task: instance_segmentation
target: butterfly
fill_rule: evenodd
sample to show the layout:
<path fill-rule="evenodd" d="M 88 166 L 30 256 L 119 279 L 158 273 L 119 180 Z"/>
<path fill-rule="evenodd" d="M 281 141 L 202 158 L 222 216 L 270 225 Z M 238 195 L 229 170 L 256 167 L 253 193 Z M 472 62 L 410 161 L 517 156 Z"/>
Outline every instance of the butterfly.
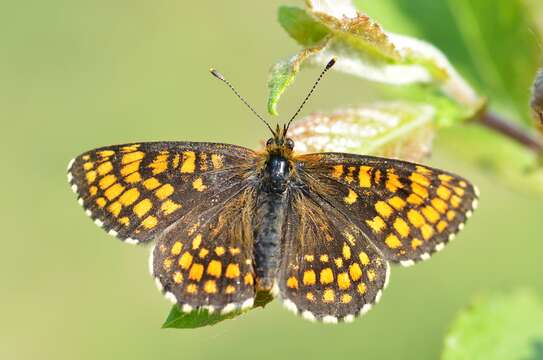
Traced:
<path fill-rule="evenodd" d="M 399 160 L 343 153 L 296 154 L 294 142 L 288 136 L 289 125 L 299 112 L 326 71 L 335 64 L 333 59 L 326 67 L 296 113 L 285 126 L 273 128 L 254 111 L 221 74 L 212 69 L 212 74 L 227 84 L 267 126 L 272 134 L 263 151 L 255 151 L 235 145 L 195 142 L 150 142 L 108 146 L 83 153 L 68 165 L 68 179 L 87 215 L 110 234 L 132 244 L 156 243 L 151 252 L 149 266 L 158 288 L 185 313 L 201 309 L 225 313 L 252 308 L 256 295 L 264 291 L 280 297 L 287 308 L 308 320 L 328 323 L 349 322 L 368 311 L 380 298 L 388 282 L 391 263 L 407 266 L 428 258 L 451 241 L 477 206 L 478 191 L 473 185 L 459 176 L 429 167 Z"/>

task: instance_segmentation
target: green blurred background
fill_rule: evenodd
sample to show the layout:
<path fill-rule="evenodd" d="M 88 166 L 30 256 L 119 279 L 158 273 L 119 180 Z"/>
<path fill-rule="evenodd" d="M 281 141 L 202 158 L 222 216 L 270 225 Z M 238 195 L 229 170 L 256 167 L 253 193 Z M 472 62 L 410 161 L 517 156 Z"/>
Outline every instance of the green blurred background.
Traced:
<path fill-rule="evenodd" d="M 267 135 L 266 130 L 221 84 L 207 73 L 211 65 L 222 71 L 258 109 L 265 110 L 267 70 L 272 63 L 295 52 L 299 48 L 278 25 L 275 12 L 280 4 L 304 4 L 294 1 L 121 1 L 4 1 L 0 7 L 0 113 L 2 132 L 0 159 L 2 164 L 1 209 L 2 240 L 0 359 L 213 359 L 361 358 L 370 359 L 437 359 L 447 328 L 459 310 L 477 294 L 528 286 L 543 292 L 540 263 L 543 246 L 541 239 L 541 205 L 539 199 L 513 193 L 488 180 L 482 172 L 461 163 L 438 140 L 432 164 L 460 173 L 478 183 L 482 193 L 480 208 L 455 243 L 429 261 L 408 269 L 395 268 L 380 305 L 352 325 L 329 326 L 309 323 L 283 310 L 278 302 L 231 321 L 196 330 L 160 330 L 171 305 L 157 292 L 147 269 L 148 248 L 128 246 L 106 235 L 85 216 L 66 183 L 65 168 L 70 159 L 88 149 L 108 144 L 152 140 L 183 140 L 228 142 L 256 148 Z M 370 97 L 357 80 L 333 72 L 323 83 L 305 112 L 358 103 Z M 406 1 L 363 1 L 369 14 L 383 22 L 387 28 L 424 37 L 425 33 L 412 27 L 403 15 L 416 10 Z M 282 100 L 279 110 L 286 117 L 302 99 L 318 70 L 304 72 Z M 436 45 L 460 59 L 466 50 L 454 43 L 454 25 L 444 20 L 430 32 Z M 456 63 L 469 77 L 471 63 Z"/>

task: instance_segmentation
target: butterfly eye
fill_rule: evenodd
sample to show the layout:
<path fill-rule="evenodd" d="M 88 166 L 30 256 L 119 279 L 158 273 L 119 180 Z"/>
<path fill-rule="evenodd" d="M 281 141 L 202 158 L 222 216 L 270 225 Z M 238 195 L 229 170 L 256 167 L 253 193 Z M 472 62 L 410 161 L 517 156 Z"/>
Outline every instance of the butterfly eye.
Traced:
<path fill-rule="evenodd" d="M 267 147 L 268 145 L 268 147 L 272 145 L 274 140 L 272 139 L 274 138 L 271 138 L 267 140 L 266 145 Z"/>
<path fill-rule="evenodd" d="M 288 138 L 287 138 L 286 143 L 286 145 L 291 151 L 294 147 L 294 141 L 292 139 Z"/>

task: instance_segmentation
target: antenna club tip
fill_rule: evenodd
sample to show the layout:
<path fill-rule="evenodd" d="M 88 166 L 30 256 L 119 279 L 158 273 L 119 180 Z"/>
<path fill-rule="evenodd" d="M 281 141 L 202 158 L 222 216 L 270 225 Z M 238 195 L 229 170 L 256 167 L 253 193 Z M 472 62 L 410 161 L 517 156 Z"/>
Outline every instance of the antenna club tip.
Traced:
<path fill-rule="evenodd" d="M 333 57 L 327 64 L 325 68 L 327 70 L 328 70 L 334 66 L 336 62 L 336 57 Z"/>
<path fill-rule="evenodd" d="M 209 71 L 213 76 L 219 79 L 224 81 L 224 79 L 223 75 L 213 68 L 210 68 Z"/>

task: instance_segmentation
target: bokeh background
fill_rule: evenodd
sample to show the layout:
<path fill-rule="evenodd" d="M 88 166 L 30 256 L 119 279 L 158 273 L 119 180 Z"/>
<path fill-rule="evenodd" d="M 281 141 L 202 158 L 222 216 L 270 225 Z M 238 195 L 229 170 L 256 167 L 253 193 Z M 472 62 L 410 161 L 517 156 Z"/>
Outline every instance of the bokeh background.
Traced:
<path fill-rule="evenodd" d="M 191 330 L 164 330 L 160 328 L 171 306 L 157 291 L 147 269 L 148 248 L 128 246 L 106 235 L 85 216 L 66 182 L 65 169 L 69 159 L 90 148 L 124 142 L 160 140 L 218 141 L 256 147 L 268 135 L 265 128 L 222 85 L 207 73 L 211 65 L 222 71 L 258 109 L 265 110 L 267 72 L 271 63 L 294 53 L 298 48 L 275 21 L 279 4 L 303 5 L 301 1 L 140 1 L 136 0 L 94 1 L 36 1 L 4 2 L 0 5 L 0 42 L 1 200 L 2 257 L 0 272 L 0 359 L 247 359 L 286 359 L 293 358 L 438 359 L 444 336 L 455 315 L 478 294 L 527 286 L 543 292 L 541 272 L 541 201 L 536 197 L 515 193 L 487 178 L 484 172 L 456 159 L 451 147 L 442 146 L 443 136 L 439 137 L 430 163 L 464 175 L 479 185 L 482 193 L 480 208 L 454 243 L 427 262 L 408 269 L 393 268 L 390 284 L 380 304 L 365 317 L 350 325 L 327 326 L 308 323 L 283 310 L 278 302 L 213 327 Z M 409 1 L 358 1 L 389 29 L 428 38 L 456 59 L 462 59 L 467 51 L 455 42 L 455 24 L 448 20 L 444 1 L 428 2 L 428 7 L 414 8 Z M 358 103 L 375 96 L 353 79 L 333 72 L 322 84 L 304 112 Z M 317 69 L 303 73 L 281 102 L 279 110 L 285 116 L 295 109 L 317 74 Z M 413 27 L 405 15 L 411 13 L 437 19 L 432 32 Z M 455 63 L 469 76 L 475 68 L 468 60 Z"/>

